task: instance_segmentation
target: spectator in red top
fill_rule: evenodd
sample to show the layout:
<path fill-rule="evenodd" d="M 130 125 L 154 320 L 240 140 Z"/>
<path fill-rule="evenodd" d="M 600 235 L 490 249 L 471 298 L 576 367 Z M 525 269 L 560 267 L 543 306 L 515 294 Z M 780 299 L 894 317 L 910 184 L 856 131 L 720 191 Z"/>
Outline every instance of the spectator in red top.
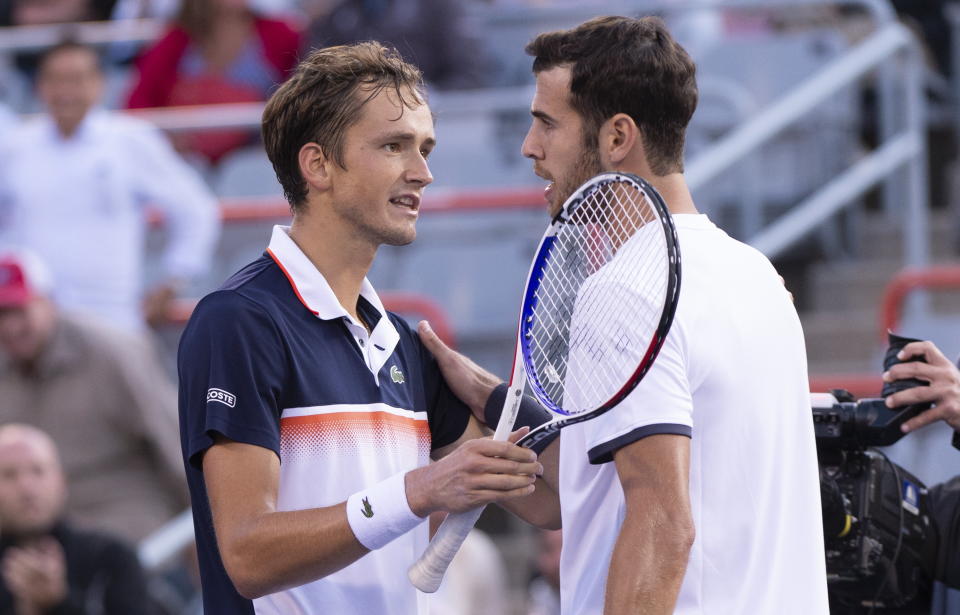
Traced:
<path fill-rule="evenodd" d="M 249 0 L 192 0 L 182 3 L 178 16 L 170 30 L 138 59 L 139 78 L 128 100 L 128 108 L 192 105 L 265 100 L 273 87 L 283 81 L 296 64 L 300 41 L 300 33 L 290 23 L 264 17 L 251 10 Z M 250 136 L 247 132 L 228 131 L 183 135 L 178 145 L 197 152 L 215 163 L 228 151 L 246 142 Z"/>

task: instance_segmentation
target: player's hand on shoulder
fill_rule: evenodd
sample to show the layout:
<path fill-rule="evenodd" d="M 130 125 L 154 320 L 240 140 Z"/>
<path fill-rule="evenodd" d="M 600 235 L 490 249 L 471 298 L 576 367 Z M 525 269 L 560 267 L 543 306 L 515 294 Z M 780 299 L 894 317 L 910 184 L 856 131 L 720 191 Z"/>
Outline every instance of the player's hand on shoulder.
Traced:
<path fill-rule="evenodd" d="M 902 428 L 906 431 L 911 431 L 939 420 L 943 420 L 956 430 L 960 431 L 960 370 L 930 341 L 908 343 L 897 356 L 902 360 L 915 356 L 922 356 L 926 362 L 912 361 L 895 364 L 882 376 L 885 382 L 914 378 L 927 382 L 929 386 L 918 386 L 903 390 L 888 396 L 886 401 L 887 407 L 897 407 L 911 404 L 933 402 L 934 407 L 905 422 Z"/>
<path fill-rule="evenodd" d="M 409 472 L 406 477 L 407 498 L 412 511 L 419 516 L 425 516 L 435 511 L 461 512 L 491 503 L 530 495 L 534 490 L 534 484 L 537 475 L 542 474 L 543 468 L 534 452 L 513 444 L 528 431 L 524 428 L 512 433 L 508 441 L 494 441 L 488 437 L 467 441 L 452 452 L 436 462 Z"/>
<path fill-rule="evenodd" d="M 418 326 L 418 334 L 423 344 L 435 357 L 444 379 L 454 394 L 469 407 L 475 416 L 482 422 L 484 418 L 484 407 L 493 389 L 500 384 L 501 380 L 465 356 L 446 345 L 433 330 L 427 321 L 421 321 Z"/>

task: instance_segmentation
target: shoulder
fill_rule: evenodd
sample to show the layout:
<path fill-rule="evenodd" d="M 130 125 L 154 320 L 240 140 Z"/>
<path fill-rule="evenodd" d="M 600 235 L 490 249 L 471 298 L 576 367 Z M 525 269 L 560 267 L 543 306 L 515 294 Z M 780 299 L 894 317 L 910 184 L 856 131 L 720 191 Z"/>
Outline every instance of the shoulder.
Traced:
<path fill-rule="evenodd" d="M 19 151 L 26 149 L 32 149 L 38 146 L 49 127 L 49 119 L 40 115 L 25 120 L 13 123 L 4 137 L 0 142 L 0 154 L 7 155 L 14 155 Z"/>
<path fill-rule="evenodd" d="M 275 330 L 274 319 L 277 304 L 283 300 L 283 286 L 272 260 L 266 257 L 261 257 L 232 276 L 217 290 L 205 296 L 196 306 L 184 332 L 185 339 L 203 329 L 224 332 L 232 331 Z"/>
<path fill-rule="evenodd" d="M 163 133 L 152 123 L 128 113 L 114 111 L 100 110 L 95 112 L 99 130 L 134 144 L 155 145 L 159 143 L 166 144 L 167 140 Z"/>
<path fill-rule="evenodd" d="M 419 338 L 413 329 L 405 319 L 393 312 L 386 311 L 387 316 L 402 339 L 406 339 L 413 338 L 419 340 Z"/>
<path fill-rule="evenodd" d="M 283 20 L 273 19 L 262 17 L 257 17 L 255 21 L 255 27 L 262 38 L 266 39 L 295 40 L 299 39 L 300 34 L 293 24 Z"/>
<path fill-rule="evenodd" d="M 205 296 L 199 301 L 190 318 L 184 334 L 185 338 L 201 329 L 212 329 L 217 331 L 261 329 L 270 324 L 272 320 L 268 307 L 244 293 L 242 288 L 222 288 Z"/>
<path fill-rule="evenodd" d="M 432 356 L 422 343 L 416 330 L 402 317 L 392 312 L 387 311 L 387 315 L 397 332 L 399 337 L 398 347 L 409 356 L 422 361 Z"/>
<path fill-rule="evenodd" d="M 285 73 L 293 69 L 297 61 L 301 43 L 301 33 L 289 23 L 284 21 L 264 18 L 257 18 L 255 25 L 258 34 L 264 45 L 264 53 L 271 63 L 279 70 Z"/>
<path fill-rule="evenodd" d="M 184 51 L 189 43 L 190 38 L 187 32 L 182 28 L 175 26 L 169 29 L 150 47 L 141 56 L 138 61 L 140 65 L 163 61 L 176 60 Z"/>
<path fill-rule="evenodd" d="M 96 121 L 98 131 L 107 132 L 124 138 L 138 140 L 161 141 L 166 142 L 166 138 L 160 130 L 154 124 L 129 113 L 101 109 L 91 112 L 95 114 L 92 119 Z"/>

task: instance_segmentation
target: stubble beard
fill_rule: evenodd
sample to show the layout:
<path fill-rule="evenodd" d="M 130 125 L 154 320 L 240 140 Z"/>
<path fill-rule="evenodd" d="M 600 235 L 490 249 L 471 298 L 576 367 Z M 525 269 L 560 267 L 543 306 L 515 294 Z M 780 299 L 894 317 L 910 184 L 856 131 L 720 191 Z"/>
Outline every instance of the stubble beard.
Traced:
<path fill-rule="evenodd" d="M 582 184 L 602 171 L 599 154 L 598 147 L 584 146 L 582 153 L 570 173 L 565 176 L 563 180 L 556 179 L 556 193 L 555 200 L 551 207 L 551 215 L 556 215 L 567 200 Z"/>

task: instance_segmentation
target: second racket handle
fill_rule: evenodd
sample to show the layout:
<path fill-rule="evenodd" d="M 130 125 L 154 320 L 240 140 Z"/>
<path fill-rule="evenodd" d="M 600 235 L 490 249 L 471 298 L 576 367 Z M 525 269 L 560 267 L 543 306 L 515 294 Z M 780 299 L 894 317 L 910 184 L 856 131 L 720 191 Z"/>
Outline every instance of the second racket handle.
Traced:
<path fill-rule="evenodd" d="M 436 534 L 420 558 L 408 568 L 408 577 L 413 585 L 422 592 L 433 593 L 439 588 L 447 569 L 469 533 L 476 523 L 485 507 L 481 507 L 461 513 L 456 513 L 448 515 L 436 532 Z"/>

